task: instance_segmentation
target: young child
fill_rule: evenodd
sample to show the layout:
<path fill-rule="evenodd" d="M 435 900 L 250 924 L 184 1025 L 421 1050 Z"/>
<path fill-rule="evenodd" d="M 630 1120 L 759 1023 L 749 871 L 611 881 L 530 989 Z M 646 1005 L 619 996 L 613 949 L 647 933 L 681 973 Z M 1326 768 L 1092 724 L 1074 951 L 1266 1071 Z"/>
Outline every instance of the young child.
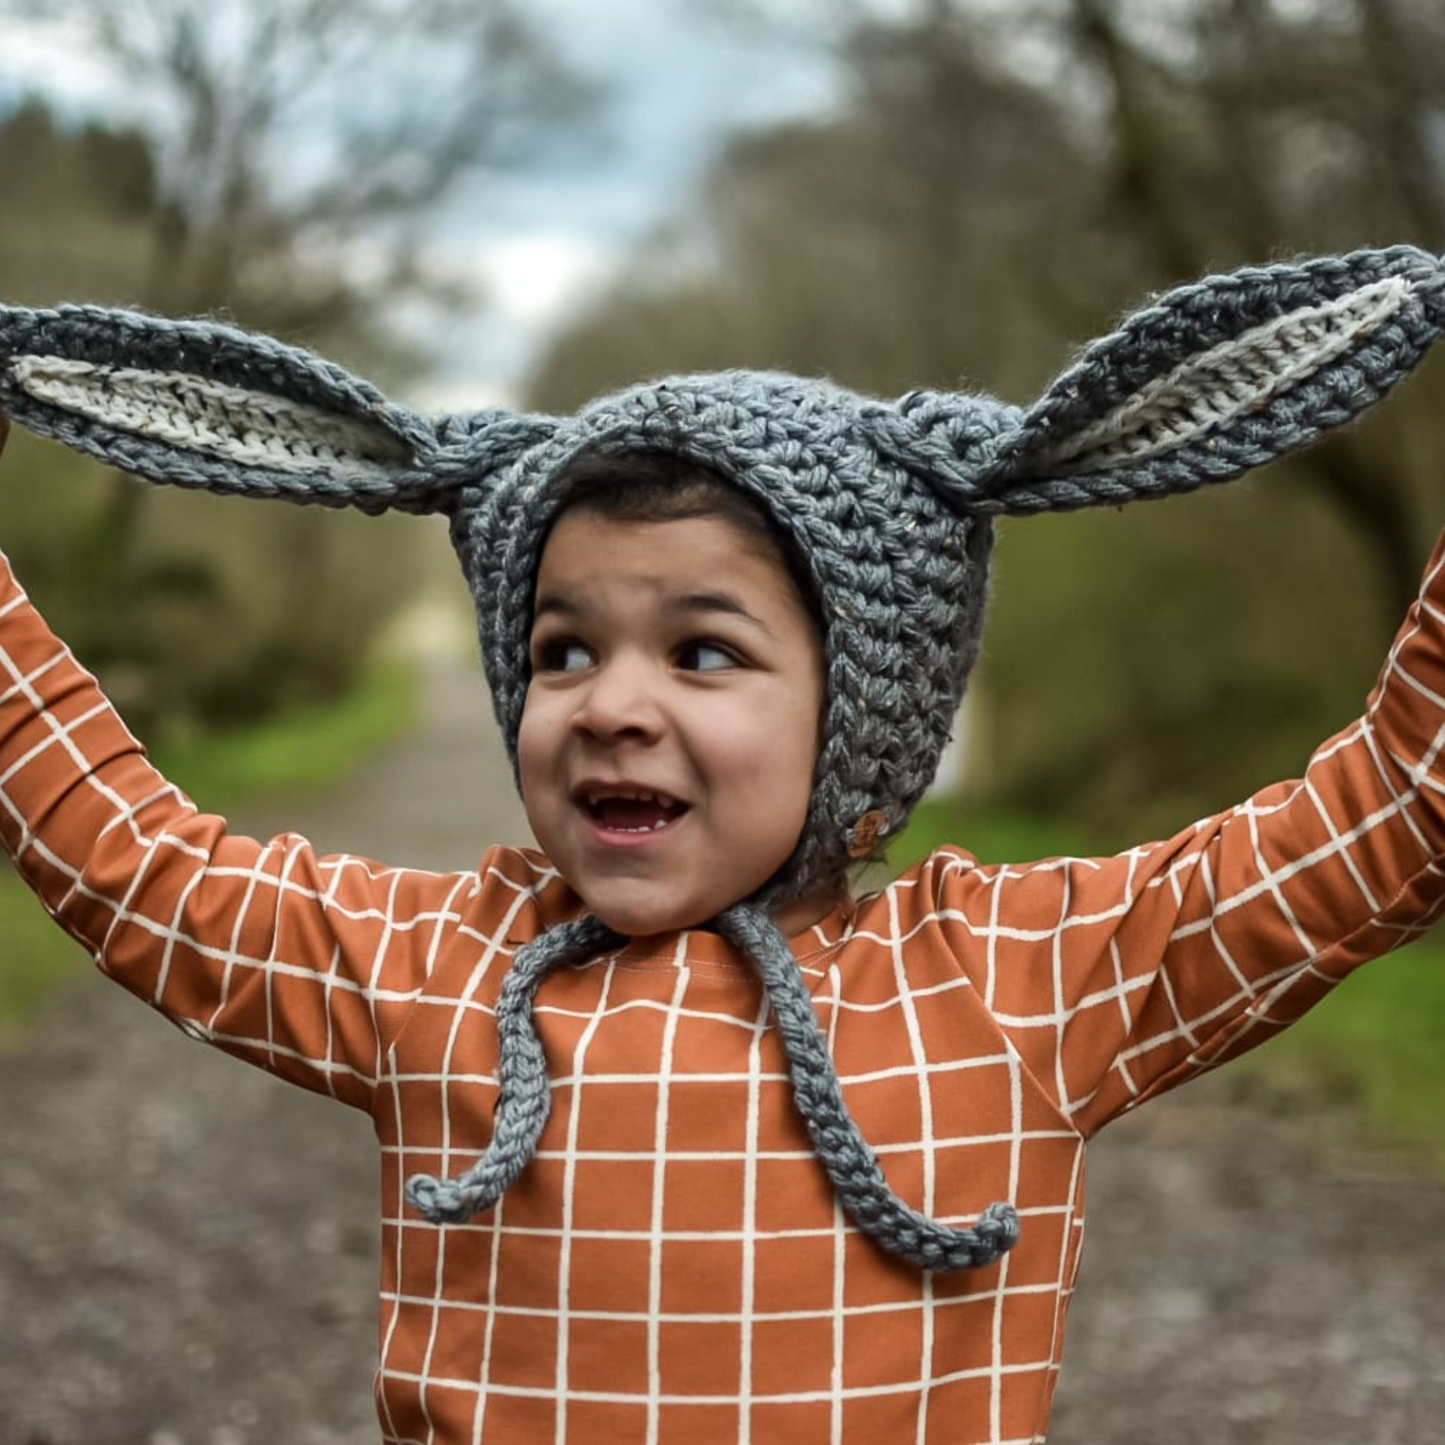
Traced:
<path fill-rule="evenodd" d="M 676 378 L 604 398 L 567 420 L 493 412 L 423 419 L 317 358 L 224 328 L 85 308 L 0 311 L 0 412 L 153 480 L 335 505 L 445 512 L 475 600 L 492 695 L 541 851 L 491 849 L 472 873 L 436 875 L 233 836 L 159 778 L 104 699 L 4 573 L 0 604 L 0 827 L 23 875 L 104 970 L 195 1036 L 372 1115 L 382 1155 L 379 1417 L 387 1441 L 1040 1441 L 1046 1429 L 1082 1237 L 1084 1144 L 1110 1118 L 1279 1031 L 1354 967 L 1428 926 L 1445 896 L 1445 583 L 1439 551 L 1363 718 L 1317 751 L 1304 777 L 1121 857 L 990 868 L 945 848 L 877 894 L 849 896 L 849 868 L 900 828 L 932 777 L 977 650 L 994 515 L 1117 503 L 1233 477 L 1363 410 L 1417 362 L 1445 326 L 1445 269 L 1433 256 L 1402 248 L 1216 277 L 1161 298 L 1090 349 L 1025 413 L 982 397 L 915 392 L 891 404 L 771 372 Z"/>

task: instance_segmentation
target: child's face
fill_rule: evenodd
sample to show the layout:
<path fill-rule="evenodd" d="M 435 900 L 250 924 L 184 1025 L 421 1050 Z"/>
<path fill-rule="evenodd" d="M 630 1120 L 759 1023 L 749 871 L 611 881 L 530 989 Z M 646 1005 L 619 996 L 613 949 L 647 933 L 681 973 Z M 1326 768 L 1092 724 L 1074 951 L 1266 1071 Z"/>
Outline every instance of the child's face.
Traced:
<path fill-rule="evenodd" d="M 539 569 L 531 644 L 532 678 L 525 701 L 518 746 L 524 805 L 539 843 L 593 912 L 618 932 L 641 937 L 701 924 L 765 884 L 792 852 L 805 820 L 818 748 L 824 684 L 821 650 L 814 626 L 780 562 L 734 524 L 713 516 L 656 522 L 618 521 L 579 507 L 562 515 L 546 544 Z M 790 903 L 777 917 L 785 929 L 801 928 L 825 912 L 832 899 L 818 897 Z"/>

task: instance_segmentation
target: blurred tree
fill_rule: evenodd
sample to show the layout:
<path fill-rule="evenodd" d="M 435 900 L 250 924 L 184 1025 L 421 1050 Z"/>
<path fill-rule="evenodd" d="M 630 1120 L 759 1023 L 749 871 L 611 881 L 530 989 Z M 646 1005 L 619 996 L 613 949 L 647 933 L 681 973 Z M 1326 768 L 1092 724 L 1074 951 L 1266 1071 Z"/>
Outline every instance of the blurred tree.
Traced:
<path fill-rule="evenodd" d="M 358 346 L 378 330 L 377 300 L 435 291 L 438 279 L 417 261 L 418 233 L 461 180 L 479 170 L 515 165 L 576 125 L 596 93 L 560 62 L 513 0 L 18 0 L 0 0 L 0 15 L 24 15 L 81 45 L 123 85 L 130 122 L 148 140 L 153 168 L 151 252 L 136 300 L 177 313 L 224 307 L 251 322 L 291 334 L 323 331 L 333 343 L 348 332 Z"/>
<path fill-rule="evenodd" d="M 0 271 L 7 300 L 38 300 L 67 285 L 78 295 L 104 294 L 122 273 L 133 272 L 142 263 L 148 219 L 154 203 L 155 183 L 150 146 L 144 134 L 90 123 L 63 127 L 46 104 L 33 96 L 0 121 L 0 172 L 5 178 L 6 205 L 0 220 Z"/>
<path fill-rule="evenodd" d="M 1438 247 L 1445 236 L 1445 158 L 1441 155 L 1445 89 L 1424 79 L 1445 72 L 1445 16 L 1434 6 L 1399 7 L 1395 0 L 1358 0 L 1352 5 L 1277 6 L 1265 0 L 1201 0 L 1177 10 L 1167 42 L 1130 27 L 1129 7 L 1116 0 L 1069 0 L 1058 37 L 1096 70 L 1104 94 L 1109 144 L 1107 194 L 1141 240 L 1152 285 L 1264 257 L 1278 249 L 1341 250 L 1386 236 Z M 1310 459 L 1309 478 L 1369 549 L 1384 620 L 1398 618 L 1412 597 L 1422 548 L 1409 471 L 1400 455 L 1378 446 L 1363 454 L 1353 433 L 1334 440 Z"/>
<path fill-rule="evenodd" d="M 848 87 L 839 115 L 741 135 L 725 148 L 704 180 L 699 198 L 655 236 L 593 313 L 558 338 L 536 374 L 533 399 L 548 406 L 574 401 L 598 386 L 671 365 L 772 364 L 833 373 L 852 384 L 883 391 L 984 376 L 995 386 L 1025 386 L 1042 379 L 1057 328 L 1056 302 L 1075 319 L 1092 314 L 1102 288 L 1098 277 L 1120 269 L 1111 249 L 1091 226 L 1090 159 L 1065 116 L 1034 85 L 991 62 L 986 35 L 946 7 L 934 6 L 915 27 L 861 23 L 838 48 Z M 1072 252 L 1071 282 L 1049 299 L 1028 285 L 1042 252 L 1067 243 Z"/>
<path fill-rule="evenodd" d="M 552 407 L 644 373 L 732 364 L 794 366 L 881 393 L 972 380 L 1025 401 L 1062 365 L 1067 345 L 1108 330 L 1117 314 L 1152 290 L 1208 271 L 1285 254 L 1412 239 L 1439 250 L 1438 212 L 1445 203 L 1445 11 L 1388 0 L 1181 0 L 1167 7 L 1131 0 L 919 0 L 888 20 L 857 12 L 841 36 L 819 4 L 786 6 L 791 44 L 815 22 L 842 66 L 843 96 L 835 114 L 736 138 L 717 159 L 695 205 L 655 236 L 609 294 L 559 338 L 537 373 L 533 400 Z M 1233 488 L 1155 508 L 1006 525 L 999 553 L 1000 582 L 974 718 L 974 781 L 1003 802 L 1072 814 L 1103 841 L 1164 828 L 1300 767 L 1305 744 L 1352 715 L 1413 584 L 1440 506 L 1427 496 L 1445 427 L 1438 360 L 1378 418 L 1283 468 L 1268 486 Z M 758 0 L 695 0 L 702 11 L 747 9 L 755 24 L 785 10 Z"/>
<path fill-rule="evenodd" d="M 60 126 L 38 101 L 24 104 L 0 133 L 7 185 L 0 240 L 7 298 L 117 300 L 172 314 L 222 313 L 396 380 L 422 361 L 390 328 L 399 302 L 453 296 L 461 282 L 426 264 L 421 231 L 463 179 L 479 171 L 513 165 L 575 128 L 595 93 L 560 63 L 511 0 L 0 0 L 0 14 L 54 27 L 109 70 L 127 100 L 125 128 Z M 187 509 L 219 503 L 172 497 L 155 510 L 148 489 L 120 481 L 95 496 L 83 522 L 54 537 L 26 573 L 55 590 L 72 639 L 148 735 L 197 715 L 235 716 L 344 686 L 382 618 L 400 601 L 409 547 L 386 522 L 268 507 L 224 529 L 180 522 Z M 197 658 L 197 639 L 227 639 Z"/>

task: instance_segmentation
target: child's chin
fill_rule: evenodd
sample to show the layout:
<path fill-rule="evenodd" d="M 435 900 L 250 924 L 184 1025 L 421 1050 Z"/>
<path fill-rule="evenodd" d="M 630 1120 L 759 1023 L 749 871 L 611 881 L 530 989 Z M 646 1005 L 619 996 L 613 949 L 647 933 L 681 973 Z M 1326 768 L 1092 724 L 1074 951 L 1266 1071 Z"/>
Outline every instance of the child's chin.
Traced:
<path fill-rule="evenodd" d="M 609 899 L 589 900 L 591 911 L 609 928 L 615 932 L 633 938 L 642 938 L 685 931 L 710 922 L 712 915 L 679 905 L 671 906 L 653 901 Z"/>

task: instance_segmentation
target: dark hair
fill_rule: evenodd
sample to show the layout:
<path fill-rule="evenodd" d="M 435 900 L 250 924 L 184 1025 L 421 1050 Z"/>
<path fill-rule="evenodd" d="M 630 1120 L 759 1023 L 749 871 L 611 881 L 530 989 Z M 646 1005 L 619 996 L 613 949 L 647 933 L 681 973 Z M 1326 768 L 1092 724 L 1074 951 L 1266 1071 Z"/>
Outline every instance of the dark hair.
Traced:
<path fill-rule="evenodd" d="M 587 452 L 574 459 L 563 472 L 564 500 L 558 516 L 580 508 L 614 521 L 647 523 L 709 518 L 721 519 L 782 568 L 821 641 L 826 634 L 815 584 L 798 546 L 761 505 L 718 470 L 676 452 L 635 450 L 615 453 Z"/>

